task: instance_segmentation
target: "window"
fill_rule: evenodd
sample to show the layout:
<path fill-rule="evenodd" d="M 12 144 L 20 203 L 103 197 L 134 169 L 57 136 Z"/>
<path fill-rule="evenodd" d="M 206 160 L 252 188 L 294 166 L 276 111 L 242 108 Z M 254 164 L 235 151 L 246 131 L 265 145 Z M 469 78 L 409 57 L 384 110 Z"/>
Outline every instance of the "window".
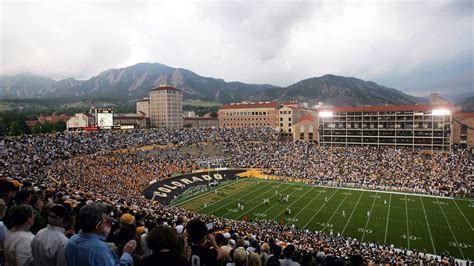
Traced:
<path fill-rule="evenodd" d="M 289 117 L 288 120 L 289 121 L 291 122 L 291 117 Z"/>
<path fill-rule="evenodd" d="M 283 121 L 283 117 L 280 117 L 280 121 Z"/>
<path fill-rule="evenodd" d="M 305 129 L 304 125 L 300 125 L 300 133 L 304 133 Z"/>

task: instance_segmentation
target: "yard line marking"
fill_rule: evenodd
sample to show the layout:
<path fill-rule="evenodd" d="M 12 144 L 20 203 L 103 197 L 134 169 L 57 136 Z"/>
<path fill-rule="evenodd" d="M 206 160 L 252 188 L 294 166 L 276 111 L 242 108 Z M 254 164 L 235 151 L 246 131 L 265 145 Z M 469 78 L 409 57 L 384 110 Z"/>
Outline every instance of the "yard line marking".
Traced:
<path fill-rule="evenodd" d="M 317 198 L 318 198 L 321 193 L 320 189 L 318 192 L 318 195 L 317 195 L 302 208 L 301 209 L 294 217 L 297 217 L 302 211 L 307 210 L 311 210 L 306 208 L 316 199 Z M 324 191 L 326 191 L 326 188 L 324 188 Z M 317 187 L 316 185 L 315 187 Z"/>
<path fill-rule="evenodd" d="M 324 227 L 319 231 L 323 231 L 330 222 L 334 216 L 335 215 L 342 204 L 346 199 L 349 195 L 349 193 L 346 193 L 345 197 L 344 198 L 338 206 L 336 210 L 335 210 L 330 218 L 325 224 Z"/>
<path fill-rule="evenodd" d="M 321 205 L 321 206 L 318 210 L 308 221 L 304 226 L 302 229 L 305 229 L 308 224 L 310 224 L 310 223 L 316 216 L 320 211 L 335 194 L 340 189 L 336 189 L 332 195 L 328 198 L 328 201 Z"/>
<path fill-rule="evenodd" d="M 251 211 L 257 208 L 262 205 L 264 204 L 260 203 L 253 208 L 248 210 L 242 214 L 238 214 L 240 215 L 236 218 L 234 219 L 237 220 L 238 218 L 239 217 L 243 217 Z M 282 192 L 287 190 L 291 188 L 295 185 L 298 185 L 295 183 L 290 183 L 288 187 L 282 190 Z M 262 194 L 260 194 L 255 197 L 251 200 L 249 201 L 252 201 L 258 197 L 263 195 L 269 193 L 269 191 L 267 191 Z M 269 199 L 275 198 L 278 195 L 273 195 L 272 197 L 271 195 Z M 291 194 L 297 192 L 296 190 L 290 193 Z M 274 190 L 270 191 L 273 192 L 273 191 Z M 280 192 L 279 194 L 281 194 Z M 275 206 L 274 204 L 273 206 Z"/>
<path fill-rule="evenodd" d="M 434 254 L 437 254 L 436 251 L 435 245 L 433 239 L 431 232 L 430 227 L 427 216 L 423 201 L 422 197 L 420 197 L 420 198 L 422 205 L 422 206 L 424 213 L 425 218 L 427 225 L 431 240 L 431 241 L 433 248 Z"/>
<path fill-rule="evenodd" d="M 405 202 L 406 218 L 407 233 L 407 237 L 408 249 L 410 249 L 410 235 L 409 231 L 408 214 L 408 209 L 407 204 L 408 200 L 406 194 L 405 196 Z"/>
<path fill-rule="evenodd" d="M 341 234 L 342 235 L 343 235 L 353 215 L 353 214 L 359 203 L 361 198 L 365 191 L 362 191 L 362 192 L 356 204 L 356 205 L 351 213 L 351 214 Z"/>
<path fill-rule="evenodd" d="M 211 193 L 215 191 L 215 189 L 210 191 L 209 191 L 202 194 L 196 195 L 196 197 L 191 197 L 188 199 L 178 203 L 179 204 L 172 204 L 169 206 L 178 207 L 186 203 L 197 199 L 203 196 Z M 237 184 L 243 181 L 243 179 L 239 180 L 235 182 L 232 182 L 221 187 L 217 187 L 216 189 L 222 189 L 229 186 Z"/>
<path fill-rule="evenodd" d="M 290 205 L 286 208 L 288 208 L 292 206 L 298 201 L 302 198 L 308 193 L 314 189 L 316 187 L 312 187 L 311 189 L 306 192 Z M 282 211 L 273 218 L 272 220 L 274 220 L 283 213 L 284 213 L 285 210 Z M 265 211 L 265 213 L 269 210 L 272 208 L 269 208 L 269 209 Z"/>
<path fill-rule="evenodd" d="M 230 194 L 223 198 L 211 203 L 212 204 L 207 205 L 207 207 L 202 207 L 194 211 L 199 211 L 203 209 L 211 206 L 214 205 L 219 202 L 230 197 L 239 192 L 243 192 L 241 191 L 244 190 L 250 189 L 256 186 L 259 183 L 255 183 L 255 184 L 249 187 L 245 187 L 236 191 L 235 192 Z M 215 191 L 216 189 L 214 190 L 210 191 L 201 195 L 198 197 L 189 199 L 188 201 L 198 199 L 196 198 L 200 198 Z M 243 181 L 241 180 L 240 179 L 237 183 L 233 183 L 233 184 L 237 184 Z M 217 191 L 218 190 L 223 188 L 225 187 L 220 187 L 222 188 L 217 188 Z M 186 202 L 182 202 L 184 203 L 178 205 L 178 206 L 183 204 Z"/>
<path fill-rule="evenodd" d="M 464 258 L 462 259 L 465 259 L 464 255 L 460 246 L 459 245 L 459 244 L 451 227 L 442 207 L 441 204 L 436 204 L 440 207 L 440 208 L 446 221 L 453 237 L 456 243 L 456 245 L 457 245 L 462 257 Z M 439 199 L 438 202 L 439 203 Z"/>
<path fill-rule="evenodd" d="M 387 235 L 388 229 L 389 219 L 391 204 L 391 200 L 392 194 L 390 194 L 389 201 L 388 211 L 386 223 L 386 227 L 384 239 L 384 243 L 386 244 Z"/>
<path fill-rule="evenodd" d="M 225 208 L 233 203 L 235 203 L 235 200 L 232 200 L 232 201 L 226 204 L 225 204 L 221 207 L 214 210 L 207 214 L 210 215 L 224 208 Z M 262 186 L 262 187 L 255 190 L 251 190 L 251 191 L 246 193 L 243 195 L 241 196 L 246 196 L 251 194 L 264 188 L 265 188 L 269 187 L 266 185 L 264 186 Z M 239 201 L 241 198 L 243 197 L 239 197 Z"/>
<path fill-rule="evenodd" d="M 362 242 L 365 236 L 366 230 L 367 232 L 367 227 L 369 223 L 371 218 L 374 205 L 377 198 L 377 196 L 378 192 L 377 191 L 373 201 L 369 215 L 367 218 L 367 220 L 364 230 L 361 240 Z"/>
<path fill-rule="evenodd" d="M 470 227 L 472 231 L 474 229 L 469 221 L 466 217 L 463 212 L 460 208 L 456 202 L 456 200 L 452 199 L 458 209 L 466 221 Z"/>

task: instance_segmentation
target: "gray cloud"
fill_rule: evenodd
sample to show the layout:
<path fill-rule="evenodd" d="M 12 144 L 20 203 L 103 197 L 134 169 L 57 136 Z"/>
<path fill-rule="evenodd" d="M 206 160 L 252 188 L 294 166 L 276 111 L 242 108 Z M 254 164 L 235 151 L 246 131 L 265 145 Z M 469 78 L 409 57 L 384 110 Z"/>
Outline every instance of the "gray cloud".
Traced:
<path fill-rule="evenodd" d="M 400 89 L 415 95 L 425 95 L 432 91 L 445 92 L 474 92 L 473 17 L 473 1 L 347 1 L 266 1 L 215 1 L 167 2 L 159 1 L 137 2 L 127 1 L 79 2 L 67 3 L 34 1 L 36 2 L 1 2 L 1 74 L 12 74 L 30 72 L 55 78 L 87 78 L 109 68 L 123 67 L 141 62 L 160 62 L 171 66 L 187 68 L 203 75 L 254 83 L 268 83 L 285 86 L 303 79 L 328 73 L 357 77 Z"/>

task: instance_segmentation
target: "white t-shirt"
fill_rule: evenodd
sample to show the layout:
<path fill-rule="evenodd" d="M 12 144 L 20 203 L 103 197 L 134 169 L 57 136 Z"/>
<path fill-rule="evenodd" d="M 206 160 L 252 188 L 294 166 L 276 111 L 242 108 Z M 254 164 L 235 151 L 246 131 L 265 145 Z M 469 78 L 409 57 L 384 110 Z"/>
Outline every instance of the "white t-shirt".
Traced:
<path fill-rule="evenodd" d="M 33 259 L 31 248 L 31 242 L 34 236 L 31 232 L 21 231 L 9 231 L 5 239 L 4 245 L 5 261 L 5 266 L 17 266 L 30 265 Z"/>

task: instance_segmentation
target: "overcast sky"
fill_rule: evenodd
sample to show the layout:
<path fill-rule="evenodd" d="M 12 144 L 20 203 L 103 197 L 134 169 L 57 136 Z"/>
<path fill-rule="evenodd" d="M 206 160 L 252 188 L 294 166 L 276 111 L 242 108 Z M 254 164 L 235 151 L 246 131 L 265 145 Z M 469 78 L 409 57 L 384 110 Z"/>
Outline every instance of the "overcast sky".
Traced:
<path fill-rule="evenodd" d="M 106 69 L 129 66 L 141 62 L 159 62 L 170 66 L 186 68 L 200 75 L 252 83 L 264 83 L 286 86 L 306 78 L 331 74 L 352 76 L 402 90 L 413 95 L 426 95 L 431 92 L 452 93 L 474 92 L 474 73 L 473 0 L 443 1 L 426 0 L 422 1 L 334 1 L 152 1 L 148 2 L 130 1 L 67 1 L 5 1 L 1 0 L 1 74 L 11 75 L 26 72 L 60 79 L 69 77 L 87 79 Z"/>

